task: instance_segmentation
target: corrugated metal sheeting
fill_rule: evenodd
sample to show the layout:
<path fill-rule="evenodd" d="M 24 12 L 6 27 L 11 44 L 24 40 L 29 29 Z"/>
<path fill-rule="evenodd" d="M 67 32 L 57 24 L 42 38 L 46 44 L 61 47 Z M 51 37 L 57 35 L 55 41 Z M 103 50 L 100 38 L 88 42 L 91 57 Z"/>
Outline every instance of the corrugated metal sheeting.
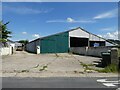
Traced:
<path fill-rule="evenodd" d="M 34 41 L 33 41 L 27 44 L 26 46 L 26 50 L 33 53 L 37 53 L 37 46 L 40 46 L 40 40 L 39 39 Z"/>
<path fill-rule="evenodd" d="M 68 32 L 64 33 L 63 33 L 51 36 L 41 39 L 40 46 L 41 44 L 40 49 L 41 53 L 63 53 L 68 52 L 69 48 L 69 39 L 68 41 L 69 37 Z"/>

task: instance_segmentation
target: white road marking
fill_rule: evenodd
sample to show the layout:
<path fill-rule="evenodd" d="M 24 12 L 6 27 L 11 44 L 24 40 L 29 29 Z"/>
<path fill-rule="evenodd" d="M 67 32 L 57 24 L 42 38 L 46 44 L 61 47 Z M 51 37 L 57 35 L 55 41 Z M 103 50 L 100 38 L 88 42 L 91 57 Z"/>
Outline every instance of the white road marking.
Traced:
<path fill-rule="evenodd" d="M 102 82 L 107 83 L 111 82 L 110 83 L 114 82 L 112 83 L 116 83 L 120 82 L 120 80 L 116 81 L 107 81 L 107 79 L 98 79 L 97 82 Z"/>
<path fill-rule="evenodd" d="M 107 81 L 107 79 L 98 79 L 97 82 L 99 82 L 108 87 L 115 87 L 117 84 L 120 84 L 119 81 L 120 83 L 120 80 L 116 81 Z"/>
<path fill-rule="evenodd" d="M 120 88 L 115 89 L 118 90 L 120 90 Z"/>
<path fill-rule="evenodd" d="M 120 84 L 120 83 L 104 83 L 102 84 L 108 87 L 115 87 L 116 85 L 114 84 Z"/>

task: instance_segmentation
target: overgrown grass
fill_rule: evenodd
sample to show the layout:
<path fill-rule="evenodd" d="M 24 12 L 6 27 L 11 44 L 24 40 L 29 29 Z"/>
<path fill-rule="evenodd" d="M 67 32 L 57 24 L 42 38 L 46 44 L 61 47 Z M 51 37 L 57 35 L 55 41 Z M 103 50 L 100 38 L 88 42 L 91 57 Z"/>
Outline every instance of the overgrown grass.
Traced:
<path fill-rule="evenodd" d="M 92 70 L 96 71 L 100 73 L 117 73 L 119 70 L 117 65 L 111 64 L 108 66 L 102 69 L 97 69 L 89 67 L 91 66 L 95 66 L 92 64 L 85 64 L 81 62 L 80 63 L 84 68 L 85 73 L 87 70 Z"/>
<path fill-rule="evenodd" d="M 105 68 L 100 70 L 96 70 L 96 71 L 106 73 L 117 73 L 118 71 L 119 70 L 117 65 L 111 64 L 109 66 L 105 67 Z"/>

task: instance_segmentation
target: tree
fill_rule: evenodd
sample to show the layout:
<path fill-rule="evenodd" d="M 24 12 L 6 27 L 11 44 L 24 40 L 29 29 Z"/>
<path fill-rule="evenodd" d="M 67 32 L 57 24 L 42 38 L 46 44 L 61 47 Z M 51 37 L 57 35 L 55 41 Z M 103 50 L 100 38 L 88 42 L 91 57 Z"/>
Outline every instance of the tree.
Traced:
<path fill-rule="evenodd" d="M 24 44 L 25 45 L 30 41 L 26 40 L 21 40 L 17 42 Z"/>
<path fill-rule="evenodd" d="M 1 20 L 0 22 L 0 42 L 6 42 L 9 37 L 12 37 L 10 35 L 12 32 L 8 30 L 7 25 L 8 24 L 10 23 L 8 22 L 4 24 Z"/>
<path fill-rule="evenodd" d="M 8 30 L 7 25 L 8 24 L 10 23 L 8 22 L 4 24 L 1 20 L 0 22 L 0 42 L 1 42 L 3 43 L 0 43 L 0 47 L 1 45 L 5 46 L 8 46 L 7 43 L 6 43 L 8 38 L 11 37 L 10 35 L 12 32 Z"/>

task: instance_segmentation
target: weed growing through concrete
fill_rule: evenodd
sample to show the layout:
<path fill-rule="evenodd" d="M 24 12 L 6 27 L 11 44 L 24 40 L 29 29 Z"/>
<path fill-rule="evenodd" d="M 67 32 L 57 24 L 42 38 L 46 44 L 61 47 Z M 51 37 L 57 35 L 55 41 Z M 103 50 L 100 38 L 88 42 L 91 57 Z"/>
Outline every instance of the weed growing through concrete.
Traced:
<path fill-rule="evenodd" d="M 34 67 L 34 68 L 38 68 L 39 66 L 39 64 Z"/>
<path fill-rule="evenodd" d="M 56 53 L 55 53 L 56 57 L 61 57 Z"/>
<path fill-rule="evenodd" d="M 80 65 L 82 65 L 84 69 L 84 73 L 85 72 L 88 70 L 93 70 L 88 67 L 90 66 L 95 66 L 92 64 L 85 64 L 82 62 L 80 62 Z"/>
<path fill-rule="evenodd" d="M 80 63 L 84 68 L 84 72 L 87 72 L 87 70 L 91 70 L 92 72 L 92 70 L 102 73 L 117 73 L 118 71 L 119 70 L 117 65 L 112 64 L 102 69 L 96 69 L 88 67 L 90 66 L 95 66 L 92 64 L 85 64 L 81 62 Z"/>
<path fill-rule="evenodd" d="M 45 65 L 43 66 L 38 70 L 40 71 L 47 70 L 47 67 L 49 66 Z"/>
<path fill-rule="evenodd" d="M 29 70 L 14 70 L 14 72 L 19 73 L 29 72 Z"/>
<path fill-rule="evenodd" d="M 77 73 L 77 71 L 74 71 L 74 73 Z"/>
<path fill-rule="evenodd" d="M 22 70 L 21 72 L 23 73 L 24 72 L 29 72 L 29 70 Z"/>

